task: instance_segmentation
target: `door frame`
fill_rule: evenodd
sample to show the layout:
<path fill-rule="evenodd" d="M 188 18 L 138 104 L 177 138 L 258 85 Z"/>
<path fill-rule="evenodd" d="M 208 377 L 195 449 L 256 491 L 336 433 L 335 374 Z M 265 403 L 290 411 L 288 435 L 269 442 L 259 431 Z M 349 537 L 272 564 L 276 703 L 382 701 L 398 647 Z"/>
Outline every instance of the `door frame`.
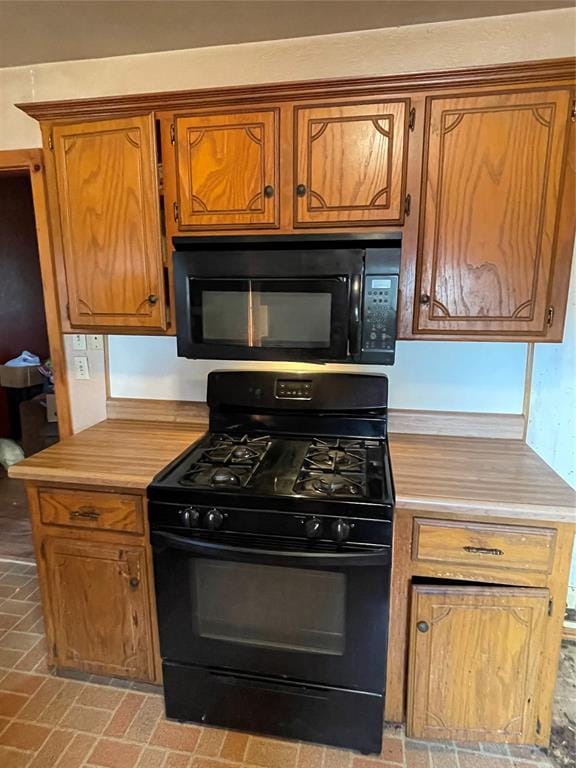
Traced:
<path fill-rule="evenodd" d="M 49 348 L 54 375 L 55 394 L 60 438 L 65 438 L 73 434 L 65 352 L 64 341 L 61 325 L 59 306 L 60 306 L 53 254 L 52 241 L 49 220 L 44 159 L 42 149 L 36 148 L 5 150 L 0 151 L 0 174 L 9 171 L 27 171 L 30 177 L 44 301 Z"/>

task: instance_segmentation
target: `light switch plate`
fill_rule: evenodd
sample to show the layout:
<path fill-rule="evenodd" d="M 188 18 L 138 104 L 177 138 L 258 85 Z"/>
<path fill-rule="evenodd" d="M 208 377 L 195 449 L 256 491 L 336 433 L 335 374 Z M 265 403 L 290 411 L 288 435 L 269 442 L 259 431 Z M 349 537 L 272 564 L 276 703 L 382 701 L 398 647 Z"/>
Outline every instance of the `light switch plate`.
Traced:
<path fill-rule="evenodd" d="M 84 356 L 77 356 L 73 358 L 74 364 L 75 378 L 78 380 L 86 380 L 90 379 L 89 369 L 88 364 L 88 358 Z"/>
<path fill-rule="evenodd" d="M 87 349 L 86 338 L 85 334 L 72 334 L 72 346 L 74 351 L 84 351 Z"/>
<path fill-rule="evenodd" d="M 87 337 L 88 349 L 93 350 L 103 350 L 103 336 L 99 334 L 88 334 Z"/>

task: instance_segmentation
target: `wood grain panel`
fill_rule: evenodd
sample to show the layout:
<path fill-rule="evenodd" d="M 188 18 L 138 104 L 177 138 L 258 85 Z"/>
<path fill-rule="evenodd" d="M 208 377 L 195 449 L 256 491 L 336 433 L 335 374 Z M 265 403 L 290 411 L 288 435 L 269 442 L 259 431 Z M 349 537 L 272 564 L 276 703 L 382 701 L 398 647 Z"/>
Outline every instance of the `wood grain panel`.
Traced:
<path fill-rule="evenodd" d="M 495 524 L 416 518 L 414 524 L 412 555 L 415 560 L 442 563 L 457 564 L 472 568 L 492 568 L 506 571 L 513 570 L 546 573 L 551 571 L 554 558 L 556 533 L 553 529 L 535 528 L 524 526 L 507 526 Z"/>
<path fill-rule="evenodd" d="M 154 665 L 146 556 L 144 547 L 128 547 L 118 544 L 60 539 L 48 536 L 43 539 L 42 548 L 45 556 L 49 595 L 55 634 L 55 657 L 58 668 L 70 668 L 101 675 L 108 675 L 146 680 L 154 680 Z"/>
<path fill-rule="evenodd" d="M 272 227 L 277 225 L 279 205 L 278 136 L 278 109 L 255 111 L 178 116 L 175 121 L 175 130 L 177 155 L 178 223 L 180 230 L 203 228 L 216 229 L 249 226 Z"/>
<path fill-rule="evenodd" d="M 39 489 L 39 495 L 42 524 L 84 528 L 91 528 L 140 534 L 144 534 L 144 524 L 141 496 L 133 495 L 59 489 Z"/>
<path fill-rule="evenodd" d="M 558 90 L 511 92 L 475 96 L 430 98 L 428 104 L 427 147 L 421 216 L 420 264 L 416 302 L 415 330 L 419 332 L 450 333 L 483 333 L 509 336 L 527 334 L 546 335 L 553 266 L 556 223 L 571 94 L 568 89 Z"/>
<path fill-rule="evenodd" d="M 316 106 L 296 107 L 294 116 L 295 126 L 295 184 L 304 186 L 303 194 L 294 193 L 294 225 L 386 223 L 402 223 L 404 216 L 405 156 L 407 140 L 407 116 L 409 101 L 389 101 L 388 102 L 345 104 L 334 106 Z"/>
<path fill-rule="evenodd" d="M 71 327 L 142 327 L 161 330 L 166 327 L 166 306 L 164 290 L 153 116 L 144 116 L 99 122 L 54 126 L 52 130 L 68 294 Z"/>
<path fill-rule="evenodd" d="M 541 671 L 545 639 L 549 594 L 547 590 L 494 587 L 433 586 L 415 585 L 412 590 L 413 601 L 411 613 L 407 732 L 409 737 L 523 743 L 534 743 L 537 733 L 538 684 Z"/>

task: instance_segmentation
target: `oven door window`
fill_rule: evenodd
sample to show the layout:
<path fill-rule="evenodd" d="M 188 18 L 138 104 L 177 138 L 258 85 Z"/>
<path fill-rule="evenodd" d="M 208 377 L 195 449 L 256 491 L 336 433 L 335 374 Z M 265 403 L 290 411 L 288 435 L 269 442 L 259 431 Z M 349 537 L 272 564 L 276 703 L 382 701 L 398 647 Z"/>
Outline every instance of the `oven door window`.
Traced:
<path fill-rule="evenodd" d="M 345 651 L 346 581 L 343 573 L 211 560 L 199 560 L 194 563 L 191 587 L 195 592 L 195 614 L 196 634 L 202 638 L 266 648 L 320 654 L 342 655 Z"/>
<path fill-rule="evenodd" d="M 349 282 L 347 277 L 317 279 L 270 279 L 248 280 L 224 279 L 190 279 L 191 328 L 193 343 L 222 348 L 243 348 L 255 351 L 286 350 L 318 351 L 325 356 L 345 356 L 347 349 L 348 301 Z"/>

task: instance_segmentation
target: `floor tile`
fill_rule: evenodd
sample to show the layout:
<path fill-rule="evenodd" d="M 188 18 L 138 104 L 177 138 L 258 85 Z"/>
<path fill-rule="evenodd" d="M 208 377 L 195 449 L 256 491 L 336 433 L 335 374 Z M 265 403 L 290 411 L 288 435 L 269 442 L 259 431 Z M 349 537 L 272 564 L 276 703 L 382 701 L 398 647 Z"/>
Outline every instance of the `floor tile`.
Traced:
<path fill-rule="evenodd" d="M 127 692 L 122 701 L 116 710 L 110 722 L 105 731 L 105 735 L 118 738 L 123 737 L 143 704 L 145 700 L 144 696 L 131 692 Z"/>
<path fill-rule="evenodd" d="M 159 718 L 164 712 L 163 700 L 149 695 L 145 697 L 145 701 L 127 730 L 125 736 L 129 740 L 144 743 L 148 742 L 155 728 Z"/>
<path fill-rule="evenodd" d="M 163 768 L 163 764 L 167 755 L 167 751 L 161 748 L 155 748 L 145 747 L 135 768 Z"/>
<path fill-rule="evenodd" d="M 33 754 L 29 752 L 24 752 L 7 747 L 0 746 L 0 765 L 3 768 L 26 768 L 29 764 L 33 756 Z"/>
<path fill-rule="evenodd" d="M 85 686 L 78 699 L 77 703 L 81 705 L 104 709 L 115 710 L 120 703 L 124 696 L 123 691 L 107 687 L 103 687 L 89 684 Z"/>
<path fill-rule="evenodd" d="M 231 731 L 226 734 L 220 754 L 220 757 L 228 760 L 242 762 L 245 755 L 249 737 L 247 734 L 235 731 Z"/>
<path fill-rule="evenodd" d="M 168 752 L 164 761 L 162 768 L 189 768 L 192 759 L 190 755 L 188 754 L 177 752 Z"/>
<path fill-rule="evenodd" d="M 47 740 L 31 762 L 29 768 L 53 768 L 59 758 L 74 736 L 73 732 L 60 730 L 53 730 Z"/>
<path fill-rule="evenodd" d="M 76 734 L 73 739 L 64 752 L 54 768 L 81 768 L 84 764 L 85 760 L 96 742 L 96 738 L 87 734 Z"/>
<path fill-rule="evenodd" d="M 30 750 L 37 751 L 50 735 L 51 729 L 47 727 L 30 723 L 17 721 L 13 721 L 0 736 L 0 744 L 24 750 Z"/>
<path fill-rule="evenodd" d="M 38 675 L 28 674 L 16 671 L 10 671 L 0 682 L 0 690 L 30 695 L 34 694 L 41 685 L 45 682 L 45 678 Z"/>
<path fill-rule="evenodd" d="M 308 744 L 301 744 L 300 746 L 297 763 L 297 768 L 323 768 L 324 747 Z"/>
<path fill-rule="evenodd" d="M 353 755 L 350 751 L 331 748 L 326 747 L 323 762 L 323 768 L 351 768 Z"/>
<path fill-rule="evenodd" d="M 226 734 L 226 731 L 222 729 L 208 728 L 203 728 L 196 749 L 196 754 L 204 756 L 212 756 L 214 757 L 220 755 Z"/>
<path fill-rule="evenodd" d="M 101 766 L 105 768 L 134 768 L 142 751 L 142 747 L 120 741 L 108 739 L 100 739 L 96 744 L 87 761 L 92 765 Z"/>
<path fill-rule="evenodd" d="M 1 638 L 0 643 L 1 648 L 11 649 L 25 651 L 29 650 L 41 640 L 41 635 L 17 631 L 9 631 Z"/>
<path fill-rule="evenodd" d="M 255 737 L 250 737 L 244 762 L 251 766 L 258 766 L 262 768 L 294 768 L 296 764 L 298 749 L 296 744 L 289 743 L 278 740 Z"/>
<path fill-rule="evenodd" d="M 191 753 L 195 751 L 200 739 L 201 732 L 201 728 L 191 725 L 185 725 L 164 721 L 160 721 L 157 725 L 153 734 L 150 740 L 151 745 L 163 747 L 176 751 L 189 752 Z"/>
<path fill-rule="evenodd" d="M 22 710 L 28 701 L 28 697 L 21 694 L 0 691 L 0 716 L 7 717 L 13 717 Z"/>
<path fill-rule="evenodd" d="M 110 717 L 110 712 L 98 709 L 73 705 L 68 710 L 59 723 L 60 727 L 69 728 L 80 731 L 93 734 L 101 734 L 109 723 Z"/>

